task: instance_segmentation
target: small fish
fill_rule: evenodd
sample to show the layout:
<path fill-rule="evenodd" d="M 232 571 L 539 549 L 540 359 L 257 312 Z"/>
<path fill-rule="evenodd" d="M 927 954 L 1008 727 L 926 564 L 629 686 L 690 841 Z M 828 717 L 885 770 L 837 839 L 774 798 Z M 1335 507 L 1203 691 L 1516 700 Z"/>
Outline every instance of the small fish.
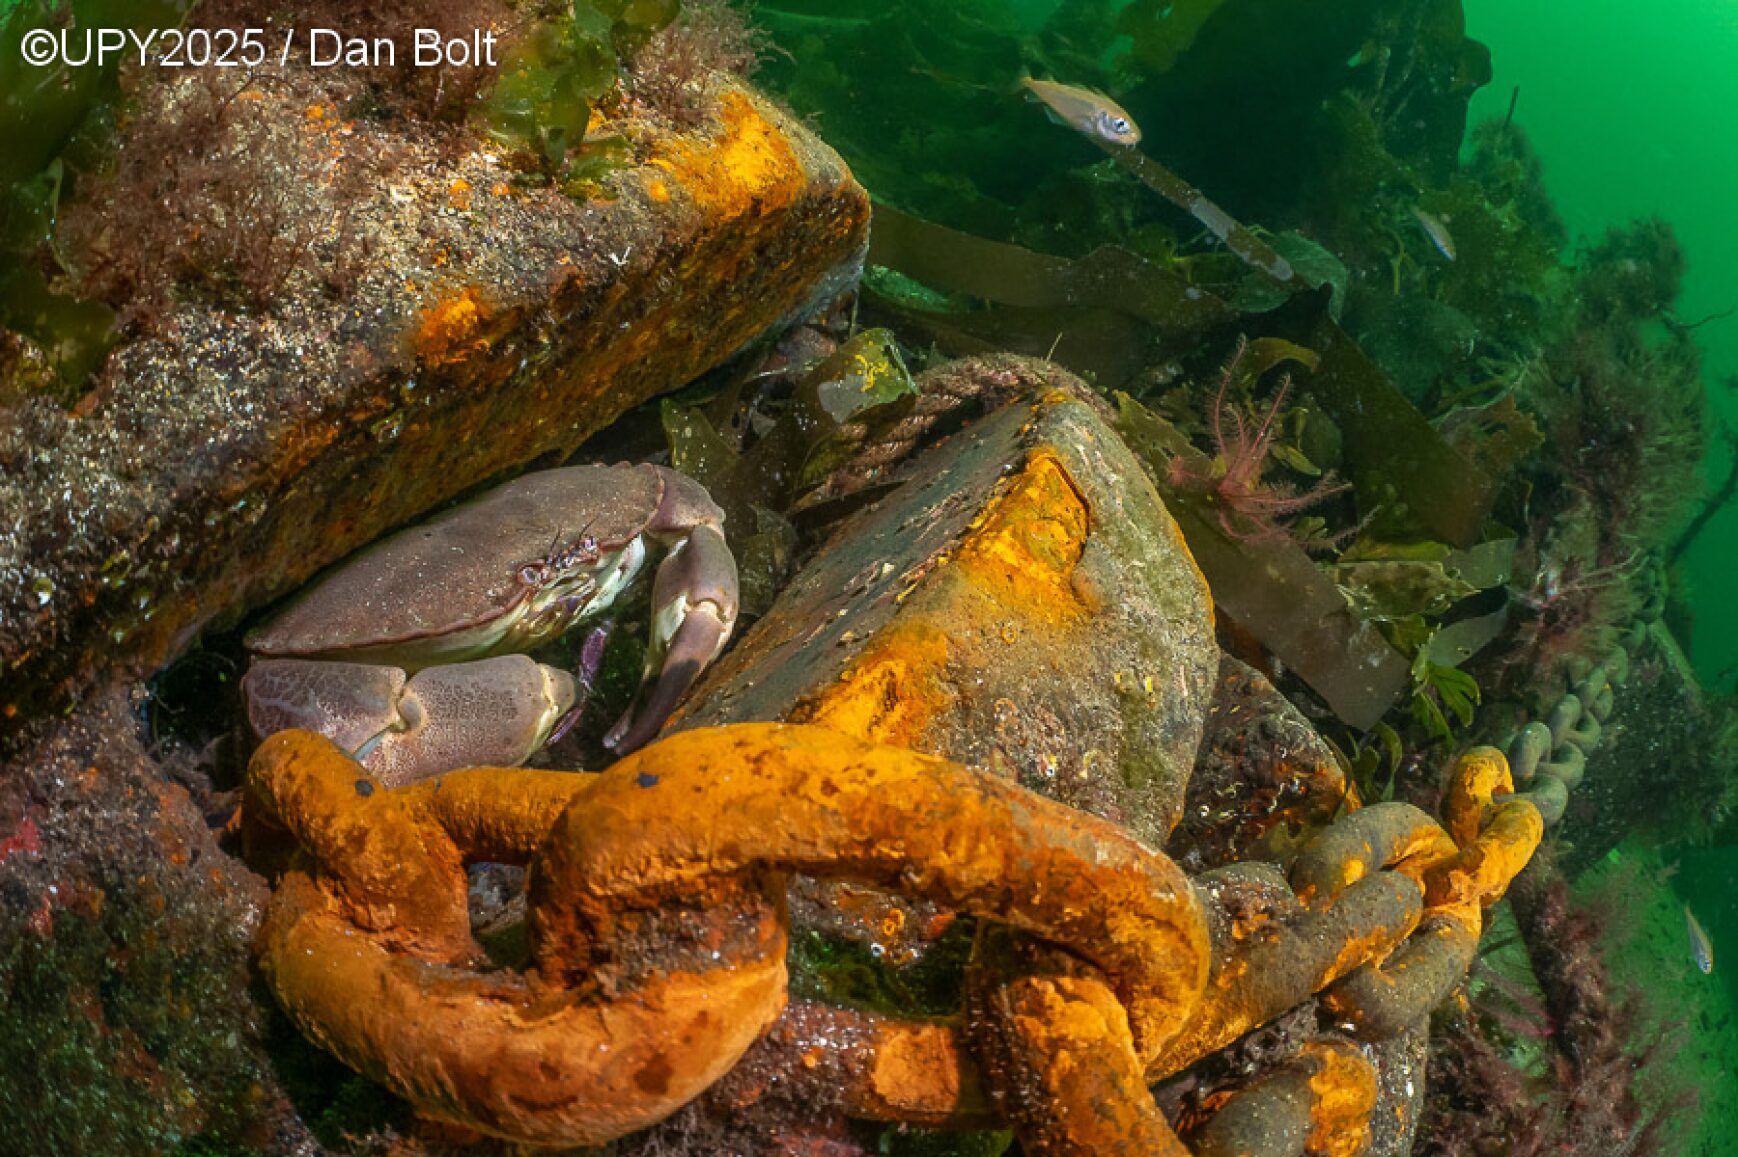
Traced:
<path fill-rule="evenodd" d="M 1455 243 L 1444 221 L 1415 207 L 1412 212 L 1427 237 L 1438 251 L 1448 260 L 1452 262 L 1456 259 L 1456 250 Z"/>
<path fill-rule="evenodd" d="M 1359 50 L 1347 60 L 1346 65 L 1347 69 L 1355 69 L 1386 58 L 1389 52 L 1387 47 L 1379 44 L 1373 40 L 1367 40 L 1360 46 Z"/>
<path fill-rule="evenodd" d="M 1684 908 L 1693 961 L 1703 974 L 1711 974 L 1714 966 L 1713 949 L 1709 938 L 1686 903 Z"/>
<path fill-rule="evenodd" d="M 1053 119 L 1087 135 L 1116 145 L 1133 146 L 1141 141 L 1141 131 L 1127 111 L 1107 96 L 1084 88 L 1026 77 L 1021 82 L 1021 86 L 1042 102 Z"/>

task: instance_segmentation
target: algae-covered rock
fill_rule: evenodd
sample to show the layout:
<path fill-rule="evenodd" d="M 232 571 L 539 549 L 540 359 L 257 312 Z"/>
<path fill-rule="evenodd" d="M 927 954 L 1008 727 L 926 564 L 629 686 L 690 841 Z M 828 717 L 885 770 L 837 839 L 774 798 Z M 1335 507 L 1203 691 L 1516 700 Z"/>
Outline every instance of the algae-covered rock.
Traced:
<path fill-rule="evenodd" d="M 868 201 L 840 160 L 803 127 L 745 88 L 727 86 L 694 131 L 638 125 L 634 160 L 602 179 L 598 197 L 578 201 L 555 187 L 526 187 L 481 143 L 434 142 L 391 121 L 350 120 L 290 79 L 251 92 L 249 121 L 289 140 L 253 178 L 294 189 L 322 230 L 341 218 L 343 235 L 316 237 L 326 247 L 350 245 L 342 295 L 310 276 L 290 275 L 270 308 L 237 311 L 194 296 L 111 356 L 94 389 L 68 414 L 46 397 L 21 402 L 0 431 L 0 664 L 8 671 L 0 711 L 13 724 L 73 697 L 110 669 L 132 676 L 153 670 L 213 620 L 271 600 L 377 535 L 470 487 L 541 457 L 559 458 L 630 407 L 685 382 L 851 281 L 865 241 Z M 367 187 L 340 192 L 336 171 L 367 173 Z"/>
<path fill-rule="evenodd" d="M 1348 801 L 1348 784 L 1330 746 L 1264 675 L 1238 660 L 1225 655 L 1221 663 L 1202 742 L 1189 783 L 1183 819 L 1166 848 L 1168 854 L 1192 874 L 1252 858 L 1285 864 L 1300 845 L 1333 818 Z"/>
<path fill-rule="evenodd" d="M 1157 847 L 1177 823 L 1217 664 L 1208 591 L 1143 470 L 1075 381 L 1073 390 L 1054 389 L 1032 403 L 1007 407 L 925 454 L 904 485 L 842 529 L 790 586 L 768 615 L 714 668 L 679 720 L 682 727 L 771 719 L 816 723 L 1000 771 L 1028 787 L 1115 821 Z M 1007 360 L 959 362 L 930 374 L 1006 374 Z M 1068 376 L 1017 362 L 1060 386 Z"/>
<path fill-rule="evenodd" d="M 25 758 L 0 765 L 0 1021 L 0 1102 L 8 1107 L 0 1151 L 17 1154 L 312 1151 L 263 1054 L 261 1017 L 251 998 L 250 942 L 265 903 L 264 883 L 217 850 L 196 803 L 143 747 L 123 692 L 97 697 L 52 730 Z"/>

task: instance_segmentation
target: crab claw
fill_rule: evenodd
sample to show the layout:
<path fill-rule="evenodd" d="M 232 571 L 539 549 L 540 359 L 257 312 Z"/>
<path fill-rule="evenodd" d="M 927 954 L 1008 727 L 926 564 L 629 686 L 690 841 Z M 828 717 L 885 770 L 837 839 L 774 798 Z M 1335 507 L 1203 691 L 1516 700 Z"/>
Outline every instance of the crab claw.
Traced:
<path fill-rule="evenodd" d="M 655 736 L 700 674 L 721 652 L 733 629 L 738 609 L 738 575 L 736 563 L 719 528 L 702 523 L 672 549 L 658 569 L 653 592 L 653 614 L 645 674 L 634 703 L 605 735 L 604 744 L 620 756 L 632 752 Z"/>
<path fill-rule="evenodd" d="M 426 669 L 408 678 L 402 668 L 352 663 L 280 659 L 256 661 L 242 681 L 251 725 L 259 737 L 294 726 L 320 732 L 347 750 L 385 786 L 396 786 L 460 767 L 479 764 L 517 766 L 542 746 L 554 725 L 575 702 L 575 681 L 564 671 L 536 663 L 521 654 Z"/>

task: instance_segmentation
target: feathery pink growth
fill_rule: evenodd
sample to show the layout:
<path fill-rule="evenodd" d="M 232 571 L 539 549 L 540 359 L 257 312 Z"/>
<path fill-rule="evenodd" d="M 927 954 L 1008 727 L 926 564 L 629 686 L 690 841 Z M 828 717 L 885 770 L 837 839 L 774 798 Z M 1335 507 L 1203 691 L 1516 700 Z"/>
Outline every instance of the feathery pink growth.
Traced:
<path fill-rule="evenodd" d="M 1209 416 L 1216 453 L 1214 461 L 1204 471 L 1179 455 L 1170 460 L 1166 479 L 1174 488 L 1205 494 L 1216 510 L 1220 527 L 1229 537 L 1246 543 L 1290 539 L 1309 550 L 1333 546 L 1351 535 L 1356 528 L 1328 538 L 1299 539 L 1282 520 L 1346 491 L 1350 484 L 1335 481 L 1331 472 L 1302 493 L 1286 484 L 1265 482 L 1262 475 L 1291 383 L 1289 375 L 1283 377 L 1270 406 L 1253 432 L 1236 406 L 1227 404 L 1228 391 L 1249 344 L 1242 338 L 1223 370 Z"/>

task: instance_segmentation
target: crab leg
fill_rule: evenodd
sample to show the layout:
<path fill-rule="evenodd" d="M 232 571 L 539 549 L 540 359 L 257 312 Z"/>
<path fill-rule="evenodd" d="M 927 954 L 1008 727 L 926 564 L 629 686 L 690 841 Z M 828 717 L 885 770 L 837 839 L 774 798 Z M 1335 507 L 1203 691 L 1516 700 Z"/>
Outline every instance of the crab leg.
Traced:
<path fill-rule="evenodd" d="M 719 528 L 704 522 L 692 528 L 672 549 L 658 569 L 653 592 L 653 615 L 644 677 L 634 703 L 605 736 L 605 745 L 620 755 L 631 752 L 654 737 L 703 669 L 717 657 L 729 637 L 738 611 L 738 575 L 736 563 Z"/>
<path fill-rule="evenodd" d="M 592 629 L 582 644 L 579 665 L 574 673 L 580 693 L 573 704 L 555 724 L 544 741 L 546 746 L 553 746 L 566 736 L 578 723 L 586 711 L 596 686 L 596 680 L 609 639 L 615 627 L 614 621 L 610 620 Z"/>

